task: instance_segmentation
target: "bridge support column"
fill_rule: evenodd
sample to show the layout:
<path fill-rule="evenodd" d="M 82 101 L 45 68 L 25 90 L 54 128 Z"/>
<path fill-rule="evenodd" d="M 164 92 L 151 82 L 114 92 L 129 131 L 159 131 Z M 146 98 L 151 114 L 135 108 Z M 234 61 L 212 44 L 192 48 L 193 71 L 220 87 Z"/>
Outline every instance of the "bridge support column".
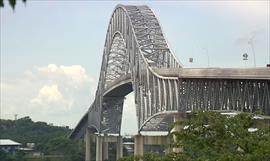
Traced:
<path fill-rule="evenodd" d="M 144 147 L 144 141 L 143 136 L 139 134 L 140 135 L 136 135 L 134 138 L 134 155 L 137 156 L 141 156 L 143 155 Z"/>
<path fill-rule="evenodd" d="M 86 129 L 85 140 L 86 147 L 85 156 L 85 161 L 91 161 L 91 135 L 89 129 Z"/>
<path fill-rule="evenodd" d="M 108 160 L 109 158 L 108 153 L 109 151 L 108 146 L 108 142 L 105 142 L 104 140 L 103 145 L 102 149 L 104 150 L 102 150 L 103 154 L 102 153 L 103 157 L 102 155 L 103 160 Z"/>
<path fill-rule="evenodd" d="M 102 136 L 97 135 L 96 138 L 96 161 L 102 161 L 102 153 L 103 155 L 102 150 L 102 144 L 103 140 Z"/>
<path fill-rule="evenodd" d="M 102 161 L 112 159 L 110 158 L 109 157 L 109 143 L 116 143 L 116 159 L 123 157 L 123 144 L 122 137 L 120 136 L 110 136 L 106 134 L 104 135 L 96 135 L 96 161 Z"/>
<path fill-rule="evenodd" d="M 186 117 L 185 114 L 176 114 L 178 115 L 174 115 L 174 123 L 182 121 Z M 183 126 L 178 124 L 172 129 L 172 131 L 177 132 L 181 131 L 183 128 Z M 171 150 L 176 153 L 182 152 L 183 149 L 180 147 L 175 147 Z M 176 136 L 174 134 L 173 137 L 174 142 L 178 141 L 177 140 Z"/>
<path fill-rule="evenodd" d="M 116 151 L 117 155 L 116 153 L 116 159 L 122 158 L 123 156 L 123 140 L 121 136 L 118 136 L 117 139 L 116 147 L 117 146 Z"/>
<path fill-rule="evenodd" d="M 137 156 L 142 156 L 144 153 L 144 145 L 169 145 L 170 143 L 170 137 L 168 136 L 144 136 L 140 134 L 138 136 L 137 134 L 134 138 L 135 143 L 134 148 L 135 152 L 134 150 L 134 155 Z M 166 149 L 165 152 L 166 153 L 168 153 L 170 149 Z"/>

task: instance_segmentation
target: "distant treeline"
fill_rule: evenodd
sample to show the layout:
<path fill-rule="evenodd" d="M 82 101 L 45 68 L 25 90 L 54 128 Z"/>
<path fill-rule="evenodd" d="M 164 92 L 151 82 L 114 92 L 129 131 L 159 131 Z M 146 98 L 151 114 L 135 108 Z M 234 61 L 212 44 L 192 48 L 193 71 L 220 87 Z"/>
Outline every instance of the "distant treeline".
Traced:
<path fill-rule="evenodd" d="M 6 120 L 0 119 L 0 139 L 10 139 L 20 143 L 24 146 L 26 146 L 26 143 L 35 143 L 35 151 L 43 153 L 45 155 L 60 155 L 67 156 L 66 161 L 84 161 L 84 150 L 83 145 L 78 142 L 68 139 L 68 136 L 72 130 L 67 127 L 63 127 L 53 126 L 48 124 L 44 122 L 33 122 L 30 117 L 26 117 L 16 120 Z M 20 160 L 23 161 L 23 153 L 20 157 Z M 8 156 L 6 157 L 12 158 L 16 158 L 16 156 L 12 157 Z M 47 157 L 46 160 L 50 160 Z"/>
<path fill-rule="evenodd" d="M 2 139 L 10 139 L 23 144 L 24 145 L 26 145 L 26 143 L 35 143 L 37 148 L 49 142 L 50 139 L 61 136 L 67 136 L 71 131 L 71 130 L 65 127 L 60 127 L 48 125 L 46 122 L 33 122 L 30 117 L 23 117 L 23 118 L 16 120 L 1 120 L 0 125 L 0 132 L 1 130 L 0 137 Z"/>

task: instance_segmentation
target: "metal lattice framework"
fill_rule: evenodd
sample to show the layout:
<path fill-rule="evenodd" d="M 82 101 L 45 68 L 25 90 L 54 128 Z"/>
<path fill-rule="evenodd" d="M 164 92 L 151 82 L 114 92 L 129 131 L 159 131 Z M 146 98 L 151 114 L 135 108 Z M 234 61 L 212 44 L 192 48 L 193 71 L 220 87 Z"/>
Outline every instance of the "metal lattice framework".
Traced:
<path fill-rule="evenodd" d="M 251 69 L 209 69 L 184 69 L 169 48 L 167 44 L 158 21 L 151 9 L 146 6 L 128 6 L 118 5 L 115 9 L 110 20 L 107 32 L 99 81 L 95 99 L 88 112 L 79 123 L 71 136 L 77 137 L 83 134 L 82 129 L 89 127 L 100 133 L 119 133 L 120 131 L 123 104 L 125 95 L 134 90 L 139 130 L 163 131 L 168 129 L 168 125 L 172 122 L 172 114 L 179 112 L 184 112 L 196 109 L 227 111 L 242 111 L 253 112 L 257 110 L 261 110 L 270 116 L 270 70 L 265 68 Z"/>

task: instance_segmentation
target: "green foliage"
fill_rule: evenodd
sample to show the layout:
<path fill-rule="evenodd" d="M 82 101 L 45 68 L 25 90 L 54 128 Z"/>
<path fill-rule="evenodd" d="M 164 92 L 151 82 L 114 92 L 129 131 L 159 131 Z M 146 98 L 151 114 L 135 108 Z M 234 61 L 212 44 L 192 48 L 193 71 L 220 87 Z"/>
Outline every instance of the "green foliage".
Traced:
<path fill-rule="evenodd" d="M 70 140 L 62 136 L 58 137 L 51 139 L 46 145 L 45 143 L 44 150 L 46 155 L 46 153 L 49 154 L 66 154 L 64 153 L 70 154 L 75 151 L 74 148 L 76 148 Z"/>
<path fill-rule="evenodd" d="M 9 2 L 10 6 L 14 9 L 16 4 L 16 0 L 9 0 Z"/>
<path fill-rule="evenodd" d="M 43 147 L 50 139 L 61 136 L 67 136 L 71 131 L 70 129 L 63 127 L 61 127 L 51 126 L 44 122 L 33 122 L 30 117 L 25 117 L 15 121 L 11 120 L 1 120 L 0 128 L 1 134 L 1 138 L 4 139 L 11 139 L 21 143 L 24 145 L 27 143 L 36 143 L 36 150 L 42 150 Z"/>
<path fill-rule="evenodd" d="M 49 125 L 44 122 L 33 122 L 29 117 L 25 117 L 15 121 L 11 120 L 1 120 L 0 128 L 1 134 L 0 132 L 1 138 L 11 139 L 24 144 L 29 142 L 37 144 L 35 150 L 39 151 L 45 154 L 44 158 L 38 157 L 32 157 L 26 156 L 20 152 L 16 152 L 14 156 L 3 152 L 0 152 L 0 161 L 2 161 L 1 159 L 6 158 L 2 160 L 5 161 L 84 161 L 84 149 L 83 144 L 77 141 L 73 141 L 67 138 L 67 135 L 72 131 L 65 127 L 58 127 Z"/>
<path fill-rule="evenodd" d="M 1 150 L 0 151 L 0 161 L 12 161 L 12 159 L 8 154 Z"/>
<path fill-rule="evenodd" d="M 163 160 L 161 156 L 159 154 L 153 153 L 145 153 L 147 154 L 143 155 L 141 159 L 147 161 L 162 161 Z"/>
<path fill-rule="evenodd" d="M 8 0 L 9 4 L 12 8 L 13 9 L 15 9 L 16 4 L 17 0 Z M 0 7 L 4 7 L 4 0 L 0 0 Z M 22 2 L 26 3 L 26 0 L 22 0 Z"/>
<path fill-rule="evenodd" d="M 181 122 L 179 124 L 187 126 L 182 131 L 173 133 L 176 137 L 177 141 L 173 146 L 178 148 L 180 147 L 184 150 L 180 153 L 176 154 L 170 154 L 169 157 L 173 160 L 207 160 L 211 161 L 218 160 L 237 160 L 264 161 L 270 160 L 270 127 L 266 124 L 261 121 L 253 119 L 253 114 L 246 113 L 242 113 L 237 115 L 233 117 L 226 116 L 219 113 L 213 112 L 209 112 L 199 111 L 191 113 L 186 121 Z M 251 132 L 247 130 L 252 127 L 260 127 L 257 131 Z"/>
<path fill-rule="evenodd" d="M 170 153 L 163 157 L 153 153 L 145 154 L 144 156 L 135 158 L 134 156 L 125 157 L 118 160 L 119 161 L 136 161 L 140 160 L 149 161 L 270 161 L 270 128 L 269 123 L 267 123 L 262 120 L 254 120 L 254 114 L 247 113 L 243 113 L 233 116 L 223 115 L 219 113 L 206 111 L 196 111 L 189 114 L 186 120 L 181 122 L 176 123 L 175 125 L 185 127 L 180 131 L 171 134 L 176 136 L 176 141 L 171 147 L 183 149 L 178 153 Z M 248 128 L 257 128 L 257 131 L 250 132 Z"/>
<path fill-rule="evenodd" d="M 14 154 L 10 154 L 0 150 L 0 161 L 27 161 L 25 157 L 25 153 L 21 152 L 18 152 L 13 155 Z"/>
<path fill-rule="evenodd" d="M 84 151 L 80 144 L 78 142 L 74 141 L 71 140 L 66 137 L 61 136 L 51 139 L 46 145 L 45 143 L 44 150 L 45 154 L 56 155 L 62 155 L 66 156 L 66 160 L 71 161 L 84 161 Z"/>
<path fill-rule="evenodd" d="M 168 158 L 155 153 L 147 153 L 142 156 L 129 156 L 118 159 L 117 161 L 142 161 L 140 160 L 147 161 L 171 161 L 166 159 Z"/>
<path fill-rule="evenodd" d="M 139 161 L 137 160 L 139 159 L 135 160 L 135 157 L 133 156 L 126 156 L 128 157 L 123 157 L 117 160 L 118 161 L 135 161 Z"/>

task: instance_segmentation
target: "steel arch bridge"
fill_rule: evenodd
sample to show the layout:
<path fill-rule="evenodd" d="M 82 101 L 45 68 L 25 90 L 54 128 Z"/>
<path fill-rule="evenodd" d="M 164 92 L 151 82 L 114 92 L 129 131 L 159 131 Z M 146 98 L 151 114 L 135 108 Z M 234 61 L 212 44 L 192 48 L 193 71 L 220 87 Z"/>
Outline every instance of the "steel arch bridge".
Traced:
<path fill-rule="evenodd" d="M 236 69 L 228 68 L 224 69 L 220 68 L 188 69 L 183 67 L 170 49 L 164 37 L 159 21 L 151 9 L 146 6 L 130 6 L 118 5 L 114 10 L 109 23 L 104 48 L 103 57 L 99 80 L 94 101 L 85 115 L 83 116 L 70 136 L 72 138 L 81 138 L 84 134 L 85 128 L 89 128 L 94 132 L 102 133 L 106 134 L 111 133 L 120 133 L 124 97 L 133 90 L 135 94 L 135 100 L 139 131 L 164 131 L 168 130 L 169 124 L 173 121 L 172 117 L 175 113 L 191 111 L 197 109 L 224 111 L 228 111 L 253 112 L 257 110 L 263 111 L 265 115 L 270 115 L 270 69 L 264 68 Z"/>

